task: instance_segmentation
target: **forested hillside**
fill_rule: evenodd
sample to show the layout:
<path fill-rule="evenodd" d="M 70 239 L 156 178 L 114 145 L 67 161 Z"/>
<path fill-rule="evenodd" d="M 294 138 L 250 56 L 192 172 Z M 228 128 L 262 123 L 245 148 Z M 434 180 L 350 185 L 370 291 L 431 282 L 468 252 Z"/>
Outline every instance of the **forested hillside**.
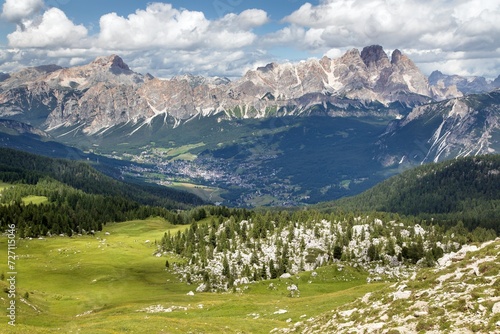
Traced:
<path fill-rule="evenodd" d="M 74 188 L 81 190 L 86 193 L 99 195 L 120 196 L 139 203 L 147 205 L 161 206 L 167 208 L 187 208 L 193 205 L 204 204 L 201 199 L 192 194 L 159 186 L 141 183 L 133 184 L 118 181 L 101 173 L 86 163 L 61 159 L 54 159 L 5 148 L 0 148 L 0 180 L 11 183 L 20 183 L 35 184 L 44 177 L 49 177 Z"/>
<path fill-rule="evenodd" d="M 454 225 L 461 220 L 469 230 L 479 226 L 500 232 L 500 224 L 497 219 L 500 215 L 500 155 L 490 155 L 475 157 L 461 158 L 440 163 L 424 165 L 395 176 L 356 196 L 318 205 L 318 209 L 339 209 L 347 211 L 375 211 L 396 212 L 401 214 L 418 216 L 422 219 L 431 219 L 450 225 Z"/>

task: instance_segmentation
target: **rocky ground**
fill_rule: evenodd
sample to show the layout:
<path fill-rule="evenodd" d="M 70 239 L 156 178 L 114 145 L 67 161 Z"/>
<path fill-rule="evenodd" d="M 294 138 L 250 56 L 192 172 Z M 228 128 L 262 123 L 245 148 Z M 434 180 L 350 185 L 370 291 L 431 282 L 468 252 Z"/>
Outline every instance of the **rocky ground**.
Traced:
<path fill-rule="evenodd" d="M 439 260 L 437 267 L 421 269 L 408 279 L 402 279 L 385 290 L 366 295 L 361 299 L 318 317 L 293 324 L 286 328 L 273 330 L 273 332 L 284 333 L 298 332 L 303 333 L 402 333 L 500 333 L 500 237 L 495 240 L 479 245 L 464 246 L 459 251 L 446 254 Z"/>

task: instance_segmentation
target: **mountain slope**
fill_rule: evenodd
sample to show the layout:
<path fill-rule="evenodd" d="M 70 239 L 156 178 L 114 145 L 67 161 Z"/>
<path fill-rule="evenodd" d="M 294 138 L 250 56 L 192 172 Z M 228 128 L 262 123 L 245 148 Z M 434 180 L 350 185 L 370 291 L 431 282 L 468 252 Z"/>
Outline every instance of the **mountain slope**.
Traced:
<path fill-rule="evenodd" d="M 456 157 L 473 155 L 488 154 L 500 152 L 500 90 L 496 90 L 489 93 L 472 95 L 416 107 L 407 116 L 400 120 L 392 123 L 381 137 L 378 144 L 382 152 L 378 158 L 385 166 L 404 165 L 413 165 L 430 162 L 435 162 Z"/>
<path fill-rule="evenodd" d="M 462 221 L 471 229 L 478 226 L 493 229 L 500 233 L 500 224 L 498 224 L 500 196 L 500 155 L 489 155 L 485 156 L 462 158 L 448 161 L 437 164 L 429 164 L 406 171 L 379 184 L 361 194 L 354 197 L 341 199 L 335 202 L 318 205 L 324 208 L 340 208 L 344 210 L 379 211 L 395 212 L 407 215 L 420 215 L 426 217 L 442 218 L 441 220 Z"/>
<path fill-rule="evenodd" d="M 497 79 L 493 81 L 489 81 L 482 77 L 465 77 L 457 75 L 446 75 L 439 71 L 433 71 L 429 77 L 429 84 L 437 88 L 446 88 L 453 89 L 454 85 L 458 91 L 465 95 L 470 94 L 484 93 L 495 89 L 500 88 L 500 80 L 497 76 Z"/>
<path fill-rule="evenodd" d="M 163 206 L 169 208 L 187 207 L 193 205 L 204 204 L 197 196 L 164 187 L 129 184 L 115 180 L 99 172 L 86 163 L 61 159 L 54 159 L 0 147 L 0 176 L 3 181 L 10 182 L 24 182 L 35 184 L 45 177 L 49 177 L 90 194 L 113 196 L 118 196 L 147 205 Z"/>
<path fill-rule="evenodd" d="M 343 306 L 321 316 L 294 323 L 288 328 L 272 331 L 276 333 L 298 332 L 303 333 L 420 333 L 424 332 L 441 333 L 497 333 L 500 326 L 500 293 L 499 285 L 500 238 L 477 246 L 465 246 L 458 252 L 444 255 L 436 269 L 422 269 L 415 276 L 408 280 L 402 280 L 381 291 L 370 293 L 352 303 Z"/>

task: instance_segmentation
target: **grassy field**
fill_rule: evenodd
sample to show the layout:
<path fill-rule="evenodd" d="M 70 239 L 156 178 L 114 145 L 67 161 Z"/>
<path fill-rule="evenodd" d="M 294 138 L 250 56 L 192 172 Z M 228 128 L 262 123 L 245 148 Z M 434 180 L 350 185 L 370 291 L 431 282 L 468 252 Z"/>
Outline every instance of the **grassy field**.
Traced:
<path fill-rule="evenodd" d="M 42 204 L 48 202 L 48 198 L 45 196 L 37 196 L 32 195 L 24 197 L 23 196 L 22 200 L 25 205 L 32 204 L 39 205 L 37 204 Z M 14 186 L 11 184 L 0 181 L 0 193 L 5 189 Z"/>
<path fill-rule="evenodd" d="M 221 196 L 225 191 L 225 190 L 218 188 L 201 185 L 185 182 L 172 182 L 171 188 L 180 190 L 187 191 L 196 195 L 203 199 L 205 201 L 214 203 L 217 202 L 222 202 L 225 200 Z"/>
<path fill-rule="evenodd" d="M 6 188 L 10 187 L 11 185 L 12 184 L 5 183 L 1 181 L 0 182 L 0 192 L 1 192 Z"/>
<path fill-rule="evenodd" d="M 277 327 L 287 327 L 287 321 L 298 322 L 325 312 L 374 290 L 382 288 L 384 284 L 366 284 L 365 273 L 348 268 L 341 270 L 335 266 L 318 269 L 316 276 L 306 273 L 284 280 L 265 281 L 240 287 L 242 291 L 233 293 L 195 293 L 193 297 L 186 294 L 195 290 L 197 286 L 179 282 L 175 274 L 165 269 L 165 260 L 173 263 L 179 260 L 174 257 L 154 257 L 156 249 L 155 240 L 159 240 L 165 231 L 170 230 L 172 234 L 186 226 L 173 226 L 161 219 L 149 219 L 108 225 L 94 236 L 58 237 L 17 241 L 16 282 L 16 327 L 9 326 L 7 316 L 0 323 L 0 332 L 23 333 L 143 333 L 148 332 L 161 333 L 266 333 Z M 0 239 L 0 258 L 5 259 L 0 267 L 0 272 L 7 274 L 7 238 L 3 235 Z M 300 298 L 290 298 L 287 285 L 297 284 L 301 292 Z M 1 292 L 0 306 L 6 311 L 9 301 L 6 292 Z M 146 313 L 146 308 L 161 305 L 158 309 L 172 312 Z M 0 283 L 0 288 L 4 291 L 8 284 L 5 278 Z"/>
<path fill-rule="evenodd" d="M 36 205 L 46 203 L 48 202 L 48 198 L 45 196 L 39 196 L 29 195 L 31 196 L 23 197 L 22 200 L 25 205 L 32 204 Z"/>
<path fill-rule="evenodd" d="M 185 145 L 178 147 L 165 149 L 161 148 L 156 148 L 155 150 L 159 153 L 166 156 L 169 160 L 171 159 L 175 160 L 178 159 L 183 160 L 187 160 L 191 161 L 196 159 L 198 157 L 197 156 L 189 152 L 191 150 L 196 148 L 205 146 L 205 144 L 203 143 L 194 143 L 196 144 Z"/>

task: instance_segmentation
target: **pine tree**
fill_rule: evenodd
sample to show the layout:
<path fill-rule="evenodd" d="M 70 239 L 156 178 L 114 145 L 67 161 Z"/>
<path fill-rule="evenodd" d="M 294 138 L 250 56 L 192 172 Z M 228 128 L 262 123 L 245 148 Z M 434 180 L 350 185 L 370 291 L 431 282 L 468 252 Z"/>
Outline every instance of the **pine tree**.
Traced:
<path fill-rule="evenodd" d="M 260 276 L 261 276 L 262 279 L 266 280 L 267 278 L 267 269 L 265 263 L 263 263 Z"/>
<path fill-rule="evenodd" d="M 222 275 L 228 277 L 230 273 L 230 270 L 228 260 L 226 256 L 224 256 L 223 261 L 223 266 Z"/>
<path fill-rule="evenodd" d="M 271 259 L 270 258 L 269 263 L 270 278 L 273 279 L 274 279 L 278 277 L 278 273 L 275 267 L 273 259 Z"/>

